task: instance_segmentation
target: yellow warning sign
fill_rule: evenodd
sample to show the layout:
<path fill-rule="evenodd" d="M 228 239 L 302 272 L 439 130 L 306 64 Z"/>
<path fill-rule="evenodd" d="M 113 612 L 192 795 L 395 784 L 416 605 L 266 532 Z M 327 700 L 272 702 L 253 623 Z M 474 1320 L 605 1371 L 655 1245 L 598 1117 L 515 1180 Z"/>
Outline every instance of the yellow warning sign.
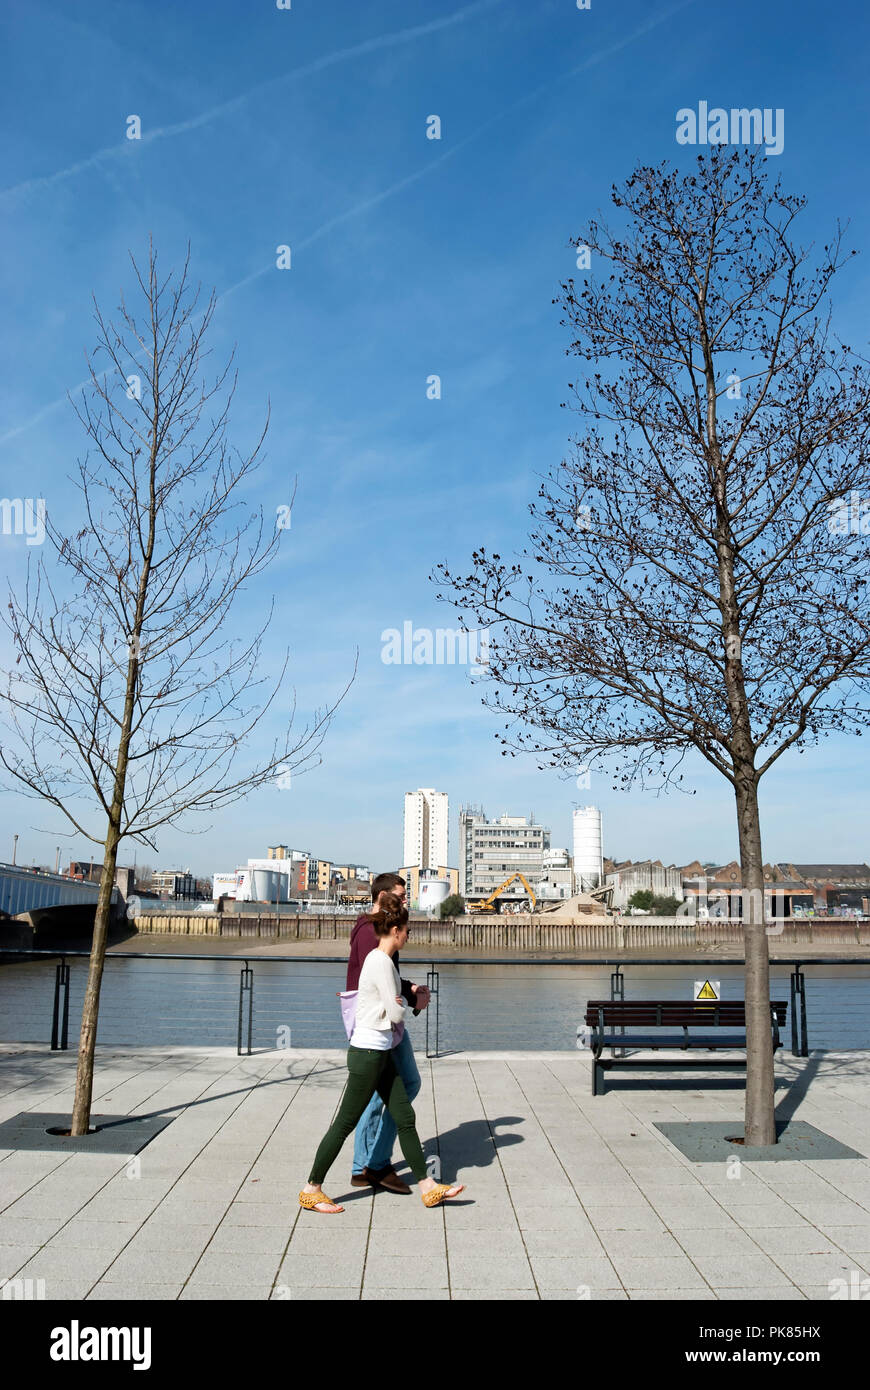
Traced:
<path fill-rule="evenodd" d="M 714 981 L 706 980 L 702 982 L 696 980 L 695 987 L 694 996 L 696 1000 L 710 1000 L 715 1001 L 720 999 L 720 981 Z"/>

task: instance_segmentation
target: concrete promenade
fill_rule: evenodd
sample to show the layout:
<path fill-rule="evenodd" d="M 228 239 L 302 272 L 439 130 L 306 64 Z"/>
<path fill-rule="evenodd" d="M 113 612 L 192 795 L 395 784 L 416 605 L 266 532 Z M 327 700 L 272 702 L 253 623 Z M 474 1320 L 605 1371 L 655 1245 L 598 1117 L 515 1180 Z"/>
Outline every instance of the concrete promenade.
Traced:
<path fill-rule="evenodd" d="M 832 1287 L 870 1290 L 870 1160 L 743 1162 L 736 1177 L 721 1163 L 689 1163 L 653 1126 L 664 1120 L 742 1120 L 742 1088 L 734 1076 L 669 1072 L 639 1086 L 644 1073 L 608 1073 L 609 1095 L 592 1099 L 588 1053 L 466 1053 L 420 1063 L 424 1086 L 415 1106 L 425 1153 L 438 1155 L 442 1178 L 463 1180 L 468 1190 L 448 1206 L 427 1211 L 418 1198 L 349 1187 L 351 1140 L 323 1185 L 347 1210 L 335 1217 L 301 1211 L 296 1201 L 316 1146 L 334 1112 L 346 1076 L 343 1052 L 291 1049 L 238 1058 L 233 1049 L 117 1047 L 98 1049 L 93 1115 L 169 1113 L 176 1117 L 140 1154 L 138 1166 L 123 1155 L 0 1150 L 0 1279 L 44 1280 L 45 1299 L 526 1300 L 830 1300 Z M 776 1060 L 779 1117 L 798 1117 L 864 1154 L 870 1153 L 870 1052 L 850 1051 Z M 0 1044 L 0 1123 L 25 1110 L 70 1112 L 76 1053 L 50 1053 L 44 1046 Z"/>

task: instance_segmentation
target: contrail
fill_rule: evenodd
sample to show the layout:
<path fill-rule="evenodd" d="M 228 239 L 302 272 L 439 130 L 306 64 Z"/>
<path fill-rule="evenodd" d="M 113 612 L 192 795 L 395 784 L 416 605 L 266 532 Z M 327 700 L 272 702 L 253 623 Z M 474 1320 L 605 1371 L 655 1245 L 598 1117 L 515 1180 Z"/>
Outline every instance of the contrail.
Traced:
<path fill-rule="evenodd" d="M 507 107 L 499 111 L 438 157 L 429 162 L 416 172 L 406 176 L 379 193 L 368 198 L 330 219 L 301 242 L 292 242 L 291 250 L 294 254 L 317 241 L 335 226 L 360 214 L 428 175 L 436 168 L 453 157 L 516 109 L 533 101 L 546 92 L 552 92 L 554 88 L 623 48 L 696 0 L 681 0 L 678 4 L 649 20 L 624 38 L 586 58 L 581 63 L 525 94 Z M 216 299 L 218 305 L 229 296 L 274 270 L 274 261 L 225 289 Z"/>
<path fill-rule="evenodd" d="M 253 97 L 289 81 L 298 80 L 350 59 L 376 51 L 400 45 L 467 21 L 477 14 L 500 4 L 503 0 L 477 0 L 472 4 L 448 16 L 390 34 L 379 36 L 329 54 L 290 72 L 276 76 L 240 95 L 186 120 L 148 131 L 137 141 L 122 140 L 52 174 L 28 180 L 0 191 L 0 202 L 6 202 L 53 186 L 98 165 L 105 160 L 134 155 L 136 148 L 196 129 L 238 109 Z"/>
<path fill-rule="evenodd" d="M 292 244 L 292 252 L 297 252 L 314 243 L 337 225 L 364 212 L 426 176 L 516 109 L 534 100 L 542 94 L 622 49 L 696 0 L 682 0 L 677 4 L 647 21 L 623 39 L 596 52 L 571 69 L 527 93 L 489 119 L 448 150 L 418 170 L 330 219 L 303 240 Z M 25 422 L 0 435 L 0 445 L 23 433 L 67 401 L 69 393 L 65 393 Z M 216 299 L 216 304 L 276 269 L 272 262 L 227 288 Z M 499 0 L 482 0 L 481 4 L 471 6 L 444 21 L 435 22 L 438 28 L 454 22 L 474 11 Z M 341 51 L 344 56 L 383 42 L 377 39 L 355 48 Z M 406 35 L 432 29 L 432 24 L 401 32 Z M 318 61 L 322 67 L 337 59 L 337 54 Z M 88 378 L 73 389 L 73 394 L 90 383 Z M 387 42 L 399 42 L 402 35 L 388 36 Z M 211 115 L 224 110 L 227 106 L 213 109 Z M 246 98 L 237 98 L 232 106 Z M 168 127 L 173 132 L 182 127 Z M 205 117 L 197 119 L 200 124 Z"/>

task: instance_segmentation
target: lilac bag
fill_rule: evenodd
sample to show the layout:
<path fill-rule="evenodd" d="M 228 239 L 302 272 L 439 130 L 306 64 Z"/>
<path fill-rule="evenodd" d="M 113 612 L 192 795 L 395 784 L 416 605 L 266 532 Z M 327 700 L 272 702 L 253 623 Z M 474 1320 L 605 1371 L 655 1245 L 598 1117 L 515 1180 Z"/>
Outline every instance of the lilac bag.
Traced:
<path fill-rule="evenodd" d="M 358 995 L 358 990 L 344 991 L 339 993 L 341 1013 L 348 1040 L 350 1040 L 354 1030 Z"/>

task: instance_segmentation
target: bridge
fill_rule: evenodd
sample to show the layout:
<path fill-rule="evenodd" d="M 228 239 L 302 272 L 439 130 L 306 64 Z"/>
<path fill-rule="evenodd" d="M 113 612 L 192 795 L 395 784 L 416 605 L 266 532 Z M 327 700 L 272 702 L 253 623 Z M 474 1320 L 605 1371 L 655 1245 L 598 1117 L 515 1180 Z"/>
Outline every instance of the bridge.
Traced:
<path fill-rule="evenodd" d="M 0 936 L 5 944 L 33 945 L 37 934 L 43 939 L 58 936 L 89 934 L 93 927 L 94 912 L 99 894 L 99 883 L 78 880 L 63 875 L 0 862 L 0 917 L 16 919 L 14 923 L 0 921 Z M 118 888 L 114 885 L 112 893 L 113 916 L 122 902 Z"/>

